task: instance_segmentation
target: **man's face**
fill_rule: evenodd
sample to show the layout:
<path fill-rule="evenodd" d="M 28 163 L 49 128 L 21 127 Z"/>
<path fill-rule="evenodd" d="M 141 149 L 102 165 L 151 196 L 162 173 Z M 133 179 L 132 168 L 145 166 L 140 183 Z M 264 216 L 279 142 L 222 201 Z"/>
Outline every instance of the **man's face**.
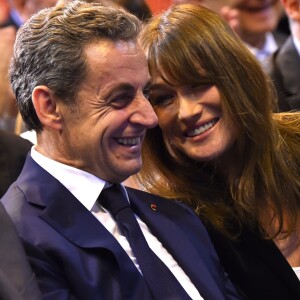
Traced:
<path fill-rule="evenodd" d="M 139 171 L 142 165 L 141 154 L 141 147 L 147 129 L 154 127 L 157 123 L 157 118 L 150 104 L 144 95 L 144 89 L 149 79 L 147 63 L 144 53 L 138 44 L 131 42 L 122 42 L 100 41 L 86 46 L 85 51 L 88 73 L 80 87 L 76 100 L 76 104 L 72 107 L 60 104 L 63 117 L 63 123 L 62 136 L 64 145 L 61 154 L 60 161 L 91 173 L 105 180 L 113 182 L 120 182 Z"/>

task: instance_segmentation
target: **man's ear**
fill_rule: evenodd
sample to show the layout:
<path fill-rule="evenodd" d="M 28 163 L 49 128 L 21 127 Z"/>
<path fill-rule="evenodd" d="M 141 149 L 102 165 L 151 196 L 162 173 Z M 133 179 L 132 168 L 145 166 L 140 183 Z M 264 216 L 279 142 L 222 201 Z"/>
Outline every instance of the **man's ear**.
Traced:
<path fill-rule="evenodd" d="M 57 98 L 54 94 L 52 90 L 45 86 L 38 86 L 33 89 L 32 98 L 33 104 L 37 115 L 39 119 L 43 125 L 55 129 L 60 130 L 62 126 L 62 116 L 57 102 Z"/>
<path fill-rule="evenodd" d="M 300 0 L 281 0 L 287 14 L 289 18 L 295 21 L 300 22 Z"/>

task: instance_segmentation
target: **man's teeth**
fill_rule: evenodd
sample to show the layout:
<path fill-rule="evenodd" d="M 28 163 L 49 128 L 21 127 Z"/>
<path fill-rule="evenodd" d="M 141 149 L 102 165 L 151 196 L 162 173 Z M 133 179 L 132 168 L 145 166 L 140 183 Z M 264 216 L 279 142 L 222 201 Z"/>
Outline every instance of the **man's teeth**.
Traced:
<path fill-rule="evenodd" d="M 213 120 L 204 124 L 198 128 L 190 131 L 188 132 L 187 133 L 188 136 L 191 137 L 199 135 L 203 133 L 214 126 L 217 122 L 219 120 Z"/>
<path fill-rule="evenodd" d="M 118 138 L 117 141 L 119 144 L 128 145 L 132 145 L 130 146 L 136 145 L 140 142 L 140 138 L 138 137 L 136 138 Z"/>

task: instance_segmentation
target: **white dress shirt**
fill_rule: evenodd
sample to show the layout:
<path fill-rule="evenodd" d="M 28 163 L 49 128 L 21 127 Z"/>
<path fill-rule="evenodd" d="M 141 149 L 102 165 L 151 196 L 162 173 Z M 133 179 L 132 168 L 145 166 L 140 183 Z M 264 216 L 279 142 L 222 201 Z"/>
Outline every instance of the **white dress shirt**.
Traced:
<path fill-rule="evenodd" d="M 99 221 L 116 239 L 128 255 L 140 272 L 140 269 L 138 263 L 126 238 L 120 232 L 115 221 L 108 211 L 107 213 L 96 200 L 105 186 L 106 182 L 95 176 L 82 170 L 63 164 L 48 158 L 35 150 L 34 145 L 31 150 L 31 155 L 34 161 L 38 164 L 55 178 L 71 192 Z M 170 270 L 188 294 L 193 300 L 203 299 L 191 281 L 185 273 L 170 254 L 150 231 L 146 224 L 137 216 L 136 217 L 138 222 L 149 246 L 152 250 L 164 263 Z M 128 198 L 126 190 L 124 187 L 127 198 Z"/>

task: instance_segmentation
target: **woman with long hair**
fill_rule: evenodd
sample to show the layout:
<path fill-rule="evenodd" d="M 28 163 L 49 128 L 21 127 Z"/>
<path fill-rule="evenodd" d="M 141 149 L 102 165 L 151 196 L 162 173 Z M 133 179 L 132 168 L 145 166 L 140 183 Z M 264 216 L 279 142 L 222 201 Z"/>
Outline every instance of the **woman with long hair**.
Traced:
<path fill-rule="evenodd" d="M 151 80 L 149 86 L 149 99 L 159 119 L 159 126 L 148 131 L 143 147 L 144 167 L 137 179 L 140 188 L 171 199 L 178 199 L 190 205 L 205 223 L 225 269 L 246 299 L 300 299 L 300 284 L 295 273 L 300 264 L 300 113 L 272 114 L 276 104 L 273 86 L 259 64 L 232 30 L 217 14 L 203 7 L 185 4 L 171 7 L 168 11 L 153 18 L 144 28 L 140 38 L 140 42 L 148 57 Z"/>

